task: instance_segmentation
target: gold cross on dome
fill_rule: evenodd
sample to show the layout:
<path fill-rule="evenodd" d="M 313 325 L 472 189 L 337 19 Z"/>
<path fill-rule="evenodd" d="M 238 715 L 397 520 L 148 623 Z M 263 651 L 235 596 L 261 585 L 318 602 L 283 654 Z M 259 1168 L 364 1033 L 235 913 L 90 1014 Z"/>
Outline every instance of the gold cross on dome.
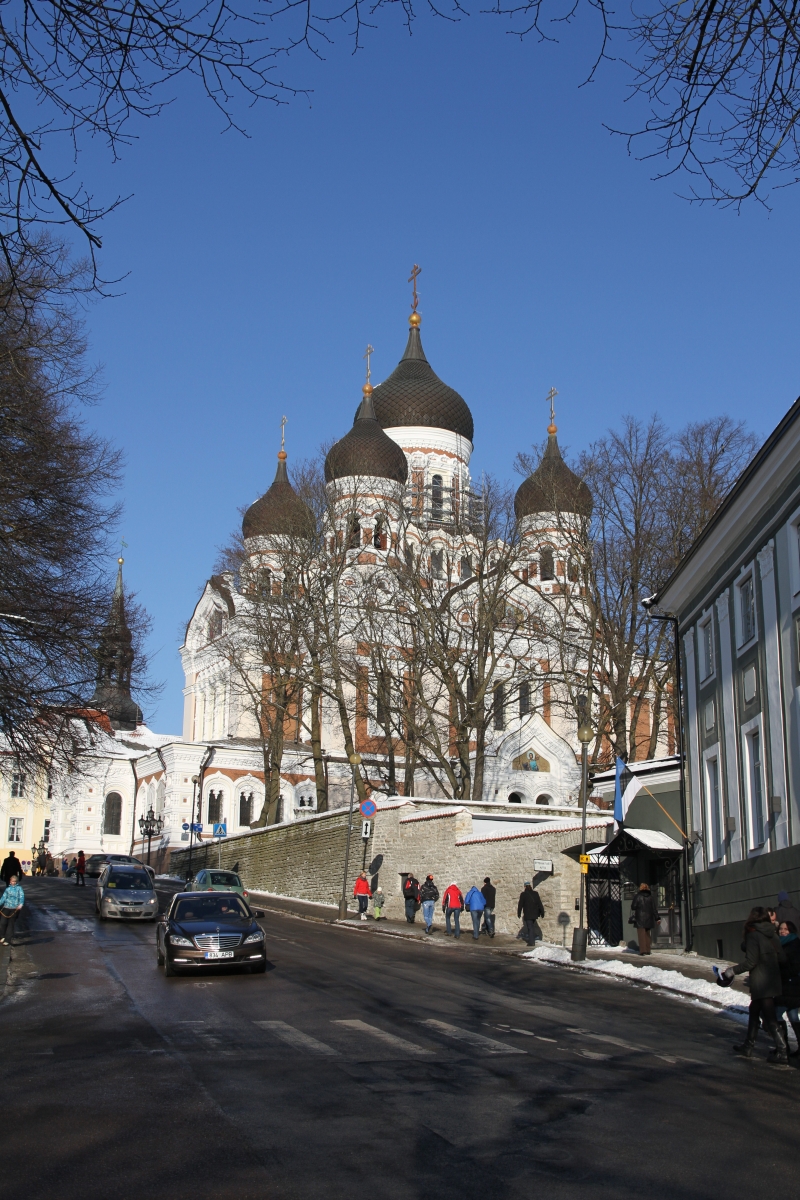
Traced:
<path fill-rule="evenodd" d="M 284 451 L 285 445 L 285 428 L 287 421 L 285 414 L 281 420 L 281 451 Z"/>
<path fill-rule="evenodd" d="M 408 281 L 413 283 L 413 290 L 412 311 L 416 312 L 418 307 L 418 301 L 419 299 L 417 289 L 417 277 L 421 272 L 421 268 L 415 263 Z"/>
<path fill-rule="evenodd" d="M 551 387 L 546 398 L 550 405 L 550 423 L 551 425 L 555 424 L 554 402 L 557 395 L 559 394 L 555 388 Z"/>
<path fill-rule="evenodd" d="M 368 384 L 371 377 L 370 356 L 374 353 L 374 349 L 369 343 L 363 356 L 367 363 L 366 372 L 366 380 Z"/>

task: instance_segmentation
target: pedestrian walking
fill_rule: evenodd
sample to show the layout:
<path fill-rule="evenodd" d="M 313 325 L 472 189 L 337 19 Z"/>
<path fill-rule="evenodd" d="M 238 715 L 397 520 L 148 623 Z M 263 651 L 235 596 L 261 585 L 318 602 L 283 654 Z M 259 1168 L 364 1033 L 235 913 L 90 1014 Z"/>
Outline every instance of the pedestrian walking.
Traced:
<path fill-rule="evenodd" d="M 435 884 L 433 875 L 429 874 L 421 886 L 420 891 L 421 906 L 427 934 L 431 934 L 433 930 L 433 924 L 435 908 L 435 903 L 439 898 L 439 891 Z"/>
<path fill-rule="evenodd" d="M 778 902 L 775 910 L 779 923 L 786 922 L 791 922 L 797 930 L 800 930 L 800 912 L 792 903 L 788 893 L 785 891 L 781 891 L 778 896 Z"/>
<path fill-rule="evenodd" d="M 404 885 L 403 890 L 405 905 L 405 912 L 406 918 L 409 923 L 414 923 L 416 912 L 420 903 L 420 888 L 419 881 L 415 878 L 413 874 L 409 874 L 406 879 Z"/>
<path fill-rule="evenodd" d="M 445 916 L 445 931 L 447 935 L 452 934 L 450 923 L 452 917 L 454 922 L 455 938 L 460 938 L 460 915 L 464 907 L 464 898 L 457 884 L 453 882 L 445 891 L 442 902 L 442 906 Z"/>
<path fill-rule="evenodd" d="M 368 880 L 366 871 L 362 870 L 355 882 L 354 887 L 354 896 L 358 903 L 358 910 L 362 921 L 367 921 L 367 911 L 369 900 L 372 896 L 372 892 Z"/>
<path fill-rule="evenodd" d="M 86 862 L 84 852 L 81 850 L 78 854 L 76 865 L 76 886 L 81 886 L 85 887 L 85 878 Z"/>
<path fill-rule="evenodd" d="M 379 884 L 375 890 L 372 897 L 373 903 L 373 915 L 375 920 L 379 920 L 382 919 L 382 911 L 385 901 L 385 895 Z"/>
<path fill-rule="evenodd" d="M 482 892 L 473 885 L 468 891 L 464 898 L 464 905 L 466 910 L 470 912 L 473 928 L 473 936 L 474 940 L 479 940 L 481 924 L 486 903 Z"/>
<path fill-rule="evenodd" d="M 495 932 L 495 917 L 494 913 L 496 898 L 496 889 L 492 884 L 490 878 L 486 877 L 481 891 L 485 901 L 483 930 L 493 939 Z"/>
<path fill-rule="evenodd" d="M 537 921 L 546 914 L 539 893 L 533 888 L 530 881 L 526 881 L 518 902 L 518 916 L 523 918 L 523 926 L 517 936 L 523 938 L 531 946 L 535 944 L 536 940 L 542 938 L 542 933 Z"/>
<path fill-rule="evenodd" d="M 0 901 L 0 944 L 7 945 L 12 944 L 14 925 L 16 918 L 24 903 L 24 891 L 18 884 L 18 875 L 12 875 Z"/>
<path fill-rule="evenodd" d="M 798 1048 L 789 1054 L 791 1058 L 800 1055 L 800 1018 L 798 1014 L 800 1003 L 800 939 L 797 926 L 792 921 L 782 921 L 778 929 L 779 938 L 786 960 L 779 964 L 782 984 L 781 994 L 776 1004 L 776 1014 L 779 1021 L 783 1021 L 786 1030 L 785 1021 L 788 1018 L 794 1032 Z"/>
<path fill-rule="evenodd" d="M 729 985 L 735 975 L 749 972 L 750 1000 L 747 1033 L 744 1042 L 734 1047 L 736 1054 L 752 1059 L 760 1020 L 774 1043 L 774 1049 L 769 1053 L 767 1062 L 785 1066 L 788 1062 L 788 1045 L 783 1024 L 777 1022 L 775 998 L 781 995 L 782 985 L 780 965 L 786 957 L 775 927 L 770 920 L 767 908 L 754 907 L 744 925 L 744 940 L 742 946 L 745 955 L 744 959 L 718 976 L 718 982 L 723 986 Z"/>
<path fill-rule="evenodd" d="M 7 886 L 10 882 L 10 880 L 13 874 L 19 879 L 23 878 L 24 873 L 20 862 L 16 856 L 14 851 L 10 850 L 0 869 L 0 878 Z"/>
<path fill-rule="evenodd" d="M 637 930 L 639 954 L 643 956 L 650 955 L 651 951 L 652 930 L 656 927 L 660 919 L 655 899 L 648 883 L 643 882 L 633 900 L 628 924 L 633 924 Z"/>
<path fill-rule="evenodd" d="M 69 866 L 68 860 L 66 855 L 63 855 L 61 867 L 63 876 L 66 877 L 68 872 Z"/>

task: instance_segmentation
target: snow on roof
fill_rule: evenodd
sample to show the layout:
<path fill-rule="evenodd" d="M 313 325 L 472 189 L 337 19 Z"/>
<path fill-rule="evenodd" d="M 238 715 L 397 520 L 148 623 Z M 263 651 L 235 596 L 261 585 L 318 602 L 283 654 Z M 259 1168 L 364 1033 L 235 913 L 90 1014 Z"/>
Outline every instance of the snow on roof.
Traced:
<path fill-rule="evenodd" d="M 576 825 L 552 824 L 548 823 L 543 827 L 513 832 L 501 832 L 455 840 L 457 845 L 463 845 L 542 836 L 546 834 L 573 832 L 580 832 L 582 827 L 580 824 Z M 592 829 L 604 829 L 607 822 L 600 823 L 596 822 L 587 823 L 587 832 Z"/>
<path fill-rule="evenodd" d="M 628 768 L 635 776 L 648 775 L 660 772 L 671 772 L 679 769 L 680 761 L 679 756 L 675 755 L 653 759 L 636 761 L 627 764 Z M 594 773 L 592 777 L 592 784 L 614 782 L 616 775 L 616 766 L 606 770 Z"/>
<path fill-rule="evenodd" d="M 682 845 L 666 834 L 655 830 L 632 828 L 625 826 L 625 832 L 646 847 L 653 849 L 673 850 L 682 851 Z"/>
<path fill-rule="evenodd" d="M 408 823 L 420 821 L 431 820 L 454 816 L 460 813 L 469 811 L 463 805 L 442 810 L 426 811 L 407 817 L 401 817 L 398 823 Z"/>

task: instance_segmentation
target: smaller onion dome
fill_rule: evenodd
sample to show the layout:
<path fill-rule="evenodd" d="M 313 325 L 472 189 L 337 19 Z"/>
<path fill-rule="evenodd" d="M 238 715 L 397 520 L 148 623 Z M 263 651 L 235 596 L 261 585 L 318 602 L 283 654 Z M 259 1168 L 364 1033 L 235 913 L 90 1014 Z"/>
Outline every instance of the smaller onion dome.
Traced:
<path fill-rule="evenodd" d="M 536 514 L 556 512 L 573 513 L 586 517 L 591 515 L 593 504 L 590 488 L 564 463 L 557 440 L 557 427 L 553 423 L 548 428 L 548 439 L 547 446 L 538 467 L 519 487 L 515 496 L 515 512 L 518 519 Z"/>
<path fill-rule="evenodd" d="M 286 464 L 287 456 L 285 451 L 278 451 L 278 463 L 275 479 L 265 494 L 253 503 L 243 515 L 242 530 L 244 539 L 277 535 L 311 537 L 314 530 L 314 519 L 311 510 L 297 494 L 289 481 Z"/>
<path fill-rule="evenodd" d="M 372 387 L 368 382 L 363 389 L 363 398 L 352 427 L 347 434 L 333 445 L 325 460 L 325 478 L 327 482 L 346 477 L 357 476 L 384 478 L 403 484 L 407 481 L 408 468 L 405 454 L 399 445 L 384 432 L 376 417 L 372 400 Z"/>

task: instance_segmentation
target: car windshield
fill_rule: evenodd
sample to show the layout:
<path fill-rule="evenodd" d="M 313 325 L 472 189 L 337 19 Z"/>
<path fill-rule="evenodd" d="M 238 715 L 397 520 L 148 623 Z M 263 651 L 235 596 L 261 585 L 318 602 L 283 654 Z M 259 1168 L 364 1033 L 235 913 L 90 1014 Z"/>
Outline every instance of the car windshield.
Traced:
<path fill-rule="evenodd" d="M 210 883 L 214 885 L 222 885 L 228 887 L 238 887 L 242 886 L 238 875 L 232 872 L 220 871 L 211 871 L 209 874 Z"/>
<path fill-rule="evenodd" d="M 208 921 L 221 918 L 227 919 L 236 918 L 249 918 L 250 914 L 243 902 L 237 896 L 229 896 L 197 895 L 192 897 L 183 897 L 177 901 L 173 914 L 174 918 L 179 921 Z"/>
<path fill-rule="evenodd" d="M 104 886 L 121 890 L 152 890 L 153 886 L 149 875 L 144 871 L 131 871 L 111 870 Z"/>

